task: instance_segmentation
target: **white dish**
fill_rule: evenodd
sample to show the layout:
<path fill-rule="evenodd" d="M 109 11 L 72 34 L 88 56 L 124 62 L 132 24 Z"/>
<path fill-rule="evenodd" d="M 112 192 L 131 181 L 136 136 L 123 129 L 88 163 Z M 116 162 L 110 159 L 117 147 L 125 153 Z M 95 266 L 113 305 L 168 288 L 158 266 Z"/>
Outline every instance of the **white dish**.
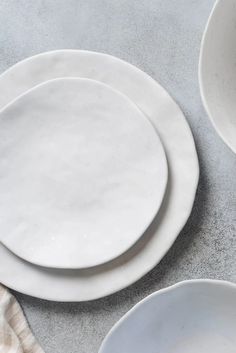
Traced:
<path fill-rule="evenodd" d="M 235 353 L 236 341 L 235 331 L 236 325 L 236 285 L 228 282 L 208 280 L 192 280 L 179 283 L 175 285 L 152 294 L 140 302 L 123 317 L 112 329 L 105 339 L 98 353 L 147 353 L 200 353 Z"/>
<path fill-rule="evenodd" d="M 236 0 L 219 0 L 216 3 L 209 18 L 202 41 L 199 66 L 199 78 L 201 95 L 206 110 L 217 132 L 227 145 L 236 153 L 236 49 L 235 45 L 236 29 Z"/>
<path fill-rule="evenodd" d="M 164 150 L 156 132 L 151 124 L 134 103 L 121 93 L 100 82 L 89 79 L 71 78 L 59 78 L 38 85 L 9 104 L 0 112 L 0 215 L 0 239 L 11 251 L 28 261 L 42 266 L 62 268 L 82 268 L 96 266 L 120 255 L 131 247 L 145 231 L 152 221 L 161 205 L 167 182 L 167 164 Z"/>
<path fill-rule="evenodd" d="M 118 258 L 104 265 L 84 270 L 53 270 L 32 265 L 22 260 L 7 250 L 4 246 L 0 244 L 0 281 L 7 286 L 24 293 L 41 298 L 60 301 L 82 301 L 95 299 L 115 292 L 133 283 L 143 276 L 157 264 L 169 249 L 189 217 L 192 207 L 198 182 L 199 172 L 198 160 L 192 134 L 183 114 L 177 105 L 160 85 L 145 73 L 133 66 L 119 59 L 108 55 L 83 51 L 65 50 L 42 54 L 26 60 L 16 65 L 0 76 L 0 90 L 5 93 L 4 97 L 0 95 L 2 99 L 0 106 L 9 102 L 20 94 L 37 84 L 48 79 L 65 76 L 85 77 L 99 80 L 124 93 L 137 105 L 150 120 L 159 133 L 166 152 L 169 169 L 169 173 L 167 189 L 161 208 L 157 216 L 142 238 L 128 251 Z"/>

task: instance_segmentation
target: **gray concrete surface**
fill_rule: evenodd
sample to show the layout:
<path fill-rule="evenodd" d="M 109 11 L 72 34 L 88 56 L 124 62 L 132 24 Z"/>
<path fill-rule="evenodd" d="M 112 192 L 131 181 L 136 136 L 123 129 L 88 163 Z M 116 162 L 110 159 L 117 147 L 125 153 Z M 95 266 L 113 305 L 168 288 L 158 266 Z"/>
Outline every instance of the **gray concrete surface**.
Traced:
<path fill-rule="evenodd" d="M 197 68 L 200 42 L 205 24 L 215 0 L 44 0 L 0 0 L 0 71 L 2 72 L 17 61 L 42 51 L 63 48 L 76 48 L 100 51 L 115 55 L 136 65 L 158 80 L 171 94 L 181 106 L 193 130 L 199 156 L 201 172 L 199 187 L 193 212 L 185 228 L 179 236 L 175 244 L 158 266 L 136 284 L 114 295 L 94 302 L 65 304 L 45 301 L 15 293 L 22 306 L 35 334 L 47 353 L 96 353 L 103 338 L 115 322 L 137 302 L 155 290 L 184 279 L 197 278 L 214 278 L 230 280 L 236 282 L 236 176 L 236 157 L 224 144 L 215 133 L 202 106 L 199 94 L 197 75 Z"/>

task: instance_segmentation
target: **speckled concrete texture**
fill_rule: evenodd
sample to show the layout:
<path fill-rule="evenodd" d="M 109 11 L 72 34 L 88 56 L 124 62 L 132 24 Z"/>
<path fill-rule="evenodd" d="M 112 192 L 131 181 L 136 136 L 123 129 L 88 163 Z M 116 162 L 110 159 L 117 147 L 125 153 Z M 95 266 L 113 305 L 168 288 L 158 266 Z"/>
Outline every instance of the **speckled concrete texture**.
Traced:
<path fill-rule="evenodd" d="M 4 71 L 11 65 L 24 58 L 43 51 L 62 48 L 74 48 L 101 51 L 117 56 L 130 62 L 147 72 L 162 84 L 176 100 L 183 110 L 192 128 L 199 156 L 201 172 L 200 181 L 195 204 L 191 217 L 172 248 L 158 266 L 142 279 L 132 286 L 114 295 L 94 302 L 65 304 L 43 301 L 15 293 L 22 306 L 35 334 L 47 353 L 96 353 L 103 338 L 115 322 L 137 302 L 154 291 L 184 279 L 197 278 L 215 278 L 236 281 L 236 157 L 224 144 L 216 134 L 207 117 L 200 100 L 197 76 L 197 69 L 200 43 L 204 27 L 215 0 L 85 0 L 30 0 L 0 0 L 0 72 Z"/>

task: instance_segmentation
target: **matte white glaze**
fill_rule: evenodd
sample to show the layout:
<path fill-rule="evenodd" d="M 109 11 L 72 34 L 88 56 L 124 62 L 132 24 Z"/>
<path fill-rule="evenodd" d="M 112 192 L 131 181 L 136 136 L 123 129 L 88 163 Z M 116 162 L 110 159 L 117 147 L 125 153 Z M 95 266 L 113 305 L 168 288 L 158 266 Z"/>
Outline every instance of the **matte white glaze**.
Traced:
<path fill-rule="evenodd" d="M 219 0 L 216 3 L 210 16 L 203 38 L 201 48 L 199 68 L 199 76 L 200 88 L 203 102 L 210 118 L 217 132 L 228 146 L 236 153 L 236 48 L 235 44 L 236 30 L 236 0 Z"/>
<path fill-rule="evenodd" d="M 26 60 L 17 64 L 0 76 L 0 89 L 4 94 L 4 100 L 1 100 L 0 107 L 9 102 L 20 94 L 39 83 L 52 78 L 66 76 L 88 77 L 106 83 L 127 95 L 143 112 L 148 117 L 159 134 L 166 152 L 169 170 L 169 175 L 167 189 L 164 200 L 158 215 L 140 240 L 131 249 L 121 256 L 107 264 L 86 270 L 54 270 L 31 265 L 12 254 L 4 246 L 0 244 L 0 256 L 1 260 L 0 273 L 0 281 L 4 284 L 21 292 L 38 297 L 61 301 L 81 301 L 95 299 L 115 292 L 133 283 L 154 267 L 166 253 L 175 240 L 188 218 L 191 211 L 198 182 L 199 172 L 198 161 L 192 134 L 183 114 L 177 105 L 160 85 L 145 73 L 133 66 L 119 59 L 108 55 L 91 52 L 71 50 L 45 53 Z"/>
<path fill-rule="evenodd" d="M 193 280 L 179 283 L 175 285 L 152 294 L 139 303 L 132 309 L 114 326 L 105 339 L 99 351 L 99 353 L 168 353 L 235 353 L 236 341 L 235 331 L 236 325 L 236 285 L 228 282 L 208 280 Z"/>
<path fill-rule="evenodd" d="M 9 249 L 19 256 L 29 261 L 43 266 L 65 268 L 82 268 L 94 266 L 108 261 L 120 255 L 134 244 L 147 228 L 157 213 L 163 198 L 167 182 L 168 171 L 165 153 L 159 138 L 152 125 L 134 103 L 121 93 L 100 82 L 89 79 L 71 78 L 62 78 L 49 81 L 37 86 L 8 105 L 0 114 L 0 239 Z"/>

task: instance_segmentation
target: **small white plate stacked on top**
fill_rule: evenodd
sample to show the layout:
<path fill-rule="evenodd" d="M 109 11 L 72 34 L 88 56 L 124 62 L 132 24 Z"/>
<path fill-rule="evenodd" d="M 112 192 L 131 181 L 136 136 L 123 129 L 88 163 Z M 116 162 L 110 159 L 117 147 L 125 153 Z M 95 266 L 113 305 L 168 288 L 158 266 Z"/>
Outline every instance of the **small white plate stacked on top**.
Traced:
<path fill-rule="evenodd" d="M 0 76 L 0 87 L 3 94 L 0 98 L 1 156 L 1 174 L 0 189 L 2 197 L 0 205 L 1 212 L 0 281 L 8 286 L 24 293 L 43 298 L 62 301 L 78 301 L 95 299 L 112 293 L 134 282 L 156 265 L 173 243 L 190 214 L 195 195 L 199 173 L 197 156 L 191 132 L 181 111 L 161 86 L 140 70 L 123 61 L 105 54 L 73 50 L 64 50 L 41 54 L 18 63 Z"/>
<path fill-rule="evenodd" d="M 0 170 L 1 175 L 0 184 L 0 240 L 13 252 L 27 261 L 42 266 L 60 268 L 86 268 L 100 265 L 117 257 L 130 248 L 146 230 L 157 213 L 161 205 L 167 183 L 167 164 L 164 150 L 158 136 L 150 122 L 126 96 L 104 84 L 90 79 L 72 78 L 59 78 L 39 85 L 22 95 L 2 110 L 0 122 L 0 151 L 1 155 Z"/>

